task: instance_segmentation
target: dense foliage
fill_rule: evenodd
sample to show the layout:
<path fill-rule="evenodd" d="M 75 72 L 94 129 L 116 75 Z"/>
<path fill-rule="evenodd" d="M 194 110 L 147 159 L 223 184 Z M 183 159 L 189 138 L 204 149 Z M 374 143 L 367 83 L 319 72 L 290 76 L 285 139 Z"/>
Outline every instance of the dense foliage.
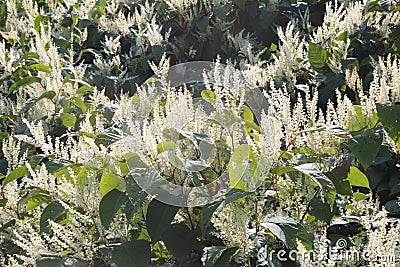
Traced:
<path fill-rule="evenodd" d="M 184 0 L 109 1 L 100 0 L 0 0 L 0 183 L 0 266 L 327 266 L 398 266 L 400 254 L 400 151 L 400 3 L 388 0 L 340 1 Z M 150 178 L 155 173 L 171 183 L 190 187 L 204 186 L 212 201 L 193 207 L 177 207 L 160 201 L 138 184 L 138 177 Z M 181 88 L 173 88 L 166 80 L 170 66 L 191 61 L 214 61 L 215 68 L 205 73 L 203 82 L 189 83 Z M 266 104 L 258 115 L 244 100 L 251 90 L 260 90 Z M 154 93 L 160 84 L 165 88 L 162 98 L 155 98 Z M 211 147 L 209 158 L 200 153 L 202 144 Z M 225 176 L 227 190 L 223 191 L 220 177 Z M 202 100 L 200 107 L 192 102 L 194 98 Z M 210 105 L 212 112 L 207 113 L 203 105 Z M 350 251 L 361 255 L 344 256 Z"/>

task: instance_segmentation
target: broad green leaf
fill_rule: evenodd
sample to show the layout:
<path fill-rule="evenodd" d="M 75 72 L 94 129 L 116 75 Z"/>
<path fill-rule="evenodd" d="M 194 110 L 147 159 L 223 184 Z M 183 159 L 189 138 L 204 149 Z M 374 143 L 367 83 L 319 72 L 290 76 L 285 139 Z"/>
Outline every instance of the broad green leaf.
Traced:
<path fill-rule="evenodd" d="M 90 17 L 94 19 L 97 19 L 104 15 L 105 13 L 106 0 L 97 0 L 95 4 L 90 12 Z"/>
<path fill-rule="evenodd" d="M 387 211 L 392 215 L 395 216 L 399 216 L 400 214 L 400 205 L 399 200 L 390 200 L 392 201 L 388 201 L 384 206 Z"/>
<path fill-rule="evenodd" d="M 20 112 L 25 112 L 27 111 L 38 102 L 43 99 L 53 99 L 56 95 L 57 94 L 53 91 L 45 91 L 41 96 L 37 98 L 35 97 L 28 99 L 28 100 L 25 105 L 21 110 Z"/>
<path fill-rule="evenodd" d="M 40 71 L 46 73 L 51 73 L 52 70 L 51 67 L 43 64 L 35 63 L 37 64 L 32 64 L 25 67 L 30 70 Z"/>
<path fill-rule="evenodd" d="M 55 200 L 55 201 L 49 203 L 43 211 L 40 218 L 40 232 L 43 233 L 49 233 L 49 224 L 48 220 L 52 220 L 56 222 L 63 218 L 65 215 L 67 211 L 61 204 L 59 201 Z"/>
<path fill-rule="evenodd" d="M 75 116 L 72 115 L 67 113 L 62 113 L 60 116 L 61 119 L 64 126 L 67 127 L 74 127 L 76 122 L 76 120 Z"/>
<path fill-rule="evenodd" d="M 326 66 L 328 61 L 328 51 L 324 49 L 321 45 L 310 42 L 309 44 L 308 57 L 309 62 L 312 68 L 321 73 Z"/>
<path fill-rule="evenodd" d="M 23 197 L 19 200 L 18 205 L 23 207 L 19 208 L 21 212 L 23 212 L 21 211 L 27 212 L 43 204 L 44 203 L 49 203 L 51 200 L 51 198 L 48 191 L 41 189 L 31 189 L 27 195 Z"/>
<path fill-rule="evenodd" d="M 286 246 L 288 248 L 292 249 L 296 247 L 296 239 L 300 240 L 304 246 L 308 249 L 312 249 L 312 244 L 308 234 L 304 227 L 301 224 L 290 218 L 280 217 L 274 217 L 269 219 L 264 223 L 260 224 L 267 229 L 275 236 L 283 242 Z"/>
<path fill-rule="evenodd" d="M 378 123 L 379 119 L 377 113 L 373 112 L 372 114 L 372 118 L 366 118 L 368 117 L 363 115 L 362 107 L 358 105 L 354 105 L 355 116 L 350 120 L 349 125 L 349 131 L 360 131 L 360 130 L 372 128 Z"/>
<path fill-rule="evenodd" d="M 157 145 L 157 151 L 159 154 L 169 150 L 175 149 L 176 148 L 176 144 L 172 142 L 166 141 L 167 142 L 162 142 Z"/>
<path fill-rule="evenodd" d="M 150 266 L 151 250 L 150 245 L 147 241 L 143 240 L 132 240 L 134 241 L 129 241 L 122 244 L 113 248 L 111 261 L 115 263 L 119 267 L 146 267 Z"/>
<path fill-rule="evenodd" d="M 350 166 L 350 172 L 347 178 L 352 186 L 366 187 L 366 188 L 370 189 L 370 186 L 369 181 L 366 175 L 360 171 L 357 167 L 352 166 L 351 168 Z"/>
<path fill-rule="evenodd" d="M 395 105 L 377 105 L 377 108 L 379 119 L 386 131 L 387 131 L 389 135 L 394 141 L 399 149 L 400 149 L 400 104 L 398 103 L 393 104 Z"/>
<path fill-rule="evenodd" d="M 26 167 L 27 166 L 21 166 L 10 172 L 2 182 L 2 186 L 4 187 L 7 184 L 15 180 L 24 176 L 28 175 L 28 171 Z"/>
<path fill-rule="evenodd" d="M 351 196 L 353 192 L 349 181 L 347 178 L 350 171 L 350 166 L 346 164 L 344 164 L 334 168 L 331 172 L 326 173 L 326 177 L 327 175 L 332 181 L 335 187 L 338 194 L 346 195 Z"/>
<path fill-rule="evenodd" d="M 82 113 L 86 113 L 87 109 L 87 107 L 85 103 L 84 104 L 84 100 L 80 97 L 74 97 L 72 100 L 73 104 L 78 107 L 82 110 Z"/>
<path fill-rule="evenodd" d="M 178 261 L 179 263 L 183 263 L 185 259 L 192 251 L 195 238 L 193 231 L 189 229 L 189 227 L 183 223 L 179 223 L 177 224 L 172 224 L 166 229 L 162 235 L 162 240 L 165 244 L 167 248 Z"/>
<path fill-rule="evenodd" d="M 18 88 L 22 87 L 27 86 L 34 83 L 41 82 L 41 78 L 37 77 L 30 76 L 28 77 L 22 78 L 22 79 L 17 81 L 10 86 L 8 91 L 8 95 L 9 95 L 15 92 Z"/>
<path fill-rule="evenodd" d="M 363 135 L 355 136 L 354 139 L 348 140 L 348 145 L 351 151 L 357 159 L 361 164 L 365 170 L 369 167 L 376 157 L 380 149 L 382 143 L 383 137 L 382 135 L 377 133 L 372 129 L 368 129 L 361 134 Z"/>
<path fill-rule="evenodd" d="M 123 205 L 129 200 L 126 194 L 116 189 L 113 189 L 103 196 L 100 202 L 99 209 L 99 213 L 101 222 L 103 226 L 107 229 L 108 229 L 111 223 L 114 216 Z"/>
<path fill-rule="evenodd" d="M 0 233 L 7 229 L 7 228 L 11 227 L 15 225 L 16 221 L 17 220 L 13 219 L 5 223 L 0 226 Z"/>
<path fill-rule="evenodd" d="M 233 153 L 229 162 L 228 170 L 230 183 L 230 187 L 233 188 L 240 189 L 245 191 L 246 188 L 242 180 L 246 174 L 250 166 L 249 161 L 251 151 L 251 147 L 246 144 L 242 144 L 236 148 Z"/>
<path fill-rule="evenodd" d="M 371 194 L 364 194 L 360 192 L 354 192 L 353 194 L 353 198 L 358 201 L 360 201 L 365 200 L 371 197 Z"/>
<path fill-rule="evenodd" d="M 164 232 L 169 226 L 174 218 L 179 209 L 179 207 L 172 206 L 161 202 L 155 199 L 153 199 L 150 203 L 147 209 L 146 220 L 146 227 L 152 242 L 154 244 L 161 239 Z"/>
<path fill-rule="evenodd" d="M 312 164 L 313 163 L 306 163 L 308 164 L 304 164 L 294 167 L 297 170 L 307 175 L 308 176 L 318 184 L 325 199 L 327 203 L 328 203 L 332 211 L 335 200 L 336 194 L 336 190 L 334 185 L 332 181 Z"/>
<path fill-rule="evenodd" d="M 204 267 L 224 267 L 229 266 L 229 263 L 231 259 L 235 254 L 238 249 L 238 247 L 228 247 L 230 248 L 223 246 L 213 246 L 209 247 L 205 247 L 202 252 L 201 260 L 203 264 Z"/>
<path fill-rule="evenodd" d="M 201 90 L 201 95 L 204 100 L 210 103 L 214 103 L 216 98 L 216 96 L 214 92 L 210 90 L 203 90 L 202 92 Z"/>
<path fill-rule="evenodd" d="M 114 189 L 117 189 L 121 191 L 125 191 L 125 184 L 123 180 L 119 179 L 115 174 L 108 172 L 104 172 L 101 178 L 100 185 L 100 191 L 101 195 L 105 195 L 106 194 L 110 191 Z"/>
<path fill-rule="evenodd" d="M 203 235 L 205 235 L 206 229 L 206 228 L 209 224 L 214 213 L 221 204 L 223 202 L 221 201 L 217 202 L 211 203 L 205 205 L 202 209 L 200 219 L 199 226 Z"/>
<path fill-rule="evenodd" d="M 88 94 L 94 91 L 94 87 L 88 85 L 84 85 L 80 87 L 76 90 L 76 93 L 81 96 L 86 95 L 84 94 Z"/>
<path fill-rule="evenodd" d="M 63 159 L 54 159 L 56 160 L 52 160 L 45 163 L 46 168 L 49 173 L 55 173 L 69 167 L 79 165 L 71 161 Z"/>
<path fill-rule="evenodd" d="M 314 216 L 318 219 L 327 223 L 329 223 L 333 217 L 334 213 L 330 208 L 328 203 L 326 203 L 322 202 L 320 198 L 313 198 L 310 202 L 310 214 Z"/>

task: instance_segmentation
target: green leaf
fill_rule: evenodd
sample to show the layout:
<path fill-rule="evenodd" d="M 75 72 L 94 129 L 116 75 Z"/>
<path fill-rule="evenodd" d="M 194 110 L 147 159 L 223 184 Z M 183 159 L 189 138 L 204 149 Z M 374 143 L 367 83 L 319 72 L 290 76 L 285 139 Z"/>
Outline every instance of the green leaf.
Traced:
<path fill-rule="evenodd" d="M 394 141 L 399 149 L 400 149 L 400 104 L 398 103 L 393 104 L 395 105 L 377 105 L 377 108 L 379 119 L 386 131 L 387 131 L 389 135 Z"/>
<path fill-rule="evenodd" d="M 6 27 L 7 17 L 7 4 L 5 1 L 0 3 L 0 28 L 2 28 Z"/>
<path fill-rule="evenodd" d="M 39 15 L 35 18 L 34 23 L 34 28 L 36 32 L 40 33 L 41 28 L 41 24 L 45 24 L 41 22 L 49 22 L 50 20 L 51 19 L 47 16 L 43 15 Z"/>
<path fill-rule="evenodd" d="M 210 90 L 203 90 L 202 92 L 201 90 L 201 95 L 204 100 L 210 103 L 214 103 L 216 98 L 216 96 L 214 92 Z"/>
<path fill-rule="evenodd" d="M 349 125 L 349 131 L 358 131 L 372 128 L 378 123 L 379 119 L 377 113 L 373 112 L 372 117 L 373 118 L 368 119 L 367 116 L 363 115 L 362 107 L 358 105 L 354 105 L 355 116 L 350 120 Z"/>
<path fill-rule="evenodd" d="M 312 249 L 312 244 L 308 234 L 304 227 L 301 224 L 290 218 L 280 217 L 274 217 L 269 219 L 264 223 L 260 224 L 267 229 L 275 236 L 283 242 L 287 248 L 292 249 L 296 247 L 296 239 L 300 240 L 304 246 L 308 249 Z"/>
<path fill-rule="evenodd" d="M 7 184 L 15 180 L 24 176 L 28 175 L 28 171 L 26 167 L 27 166 L 22 166 L 10 172 L 2 182 L 2 186 L 4 187 Z"/>
<path fill-rule="evenodd" d="M 161 202 L 155 199 L 153 199 L 150 203 L 147 209 L 146 220 L 146 227 L 152 242 L 154 244 L 161 239 L 164 232 L 169 226 L 174 218 L 179 209 L 179 207 L 172 206 Z"/>
<path fill-rule="evenodd" d="M 31 70 L 40 71 L 46 73 L 51 73 L 52 70 L 51 67 L 46 65 L 37 63 L 38 64 L 33 64 L 26 66 L 26 69 Z"/>
<path fill-rule="evenodd" d="M 76 94 L 77 94 L 81 96 L 86 95 L 84 94 L 88 94 L 94 91 L 94 87 L 88 85 L 84 85 L 80 87 L 76 90 Z"/>
<path fill-rule="evenodd" d="M 321 201 L 321 199 L 317 198 L 313 198 L 310 202 L 310 208 L 311 206 L 310 213 L 310 214 L 314 216 L 318 219 L 327 223 L 329 223 L 333 217 L 334 213 L 330 208 L 328 204 Z"/>
<path fill-rule="evenodd" d="M 197 27 L 199 31 L 204 33 L 205 31 L 206 33 L 207 28 L 209 25 L 210 17 L 208 16 L 202 16 L 198 21 L 196 27 L 197 25 Z"/>
<path fill-rule="evenodd" d="M 392 215 L 395 216 L 399 216 L 400 214 L 400 207 L 399 200 L 390 200 L 392 201 L 388 201 L 384 206 L 387 211 Z"/>
<path fill-rule="evenodd" d="M 30 76 L 21 79 L 17 81 L 11 85 L 8 91 L 8 95 L 13 94 L 15 91 L 16 90 L 21 87 L 27 86 L 34 83 L 41 82 L 41 78 L 37 77 Z"/>
<path fill-rule="evenodd" d="M 142 240 L 136 240 L 127 242 L 115 247 L 112 252 L 112 257 L 111 261 L 115 263 L 119 267 L 146 267 L 150 266 L 151 250 L 149 242 Z"/>
<path fill-rule="evenodd" d="M 372 129 L 368 129 L 361 134 L 363 135 L 355 136 L 354 139 L 348 140 L 348 145 L 351 151 L 357 159 L 361 164 L 365 170 L 369 167 L 379 153 L 380 147 L 382 143 L 383 137 L 382 135 L 377 133 Z"/>
<path fill-rule="evenodd" d="M 326 66 L 328 61 L 328 51 L 324 49 L 321 45 L 310 42 L 309 44 L 308 57 L 309 62 L 312 68 L 321 73 Z"/>
<path fill-rule="evenodd" d="M 48 191 L 41 189 L 37 189 L 33 190 L 29 190 L 29 194 L 25 197 L 24 197 L 17 203 L 20 205 L 26 203 L 26 207 L 24 211 L 27 212 L 39 206 L 44 203 L 49 203 L 51 200 L 51 198 Z"/>
<path fill-rule="evenodd" d="M 157 145 L 157 153 L 159 153 L 159 154 L 169 150 L 175 149 L 177 147 L 175 143 L 167 141 L 166 142 L 162 142 Z"/>
<path fill-rule="evenodd" d="M 347 178 L 352 186 L 366 187 L 366 188 L 370 189 L 370 186 L 369 181 L 366 175 L 360 171 L 357 167 L 352 166 L 351 168 L 350 166 L 350 172 Z"/>
<path fill-rule="evenodd" d="M 308 164 L 304 164 L 294 167 L 297 170 L 305 174 L 313 180 L 318 184 L 327 203 L 328 203 L 332 211 L 335 200 L 336 194 L 336 190 L 334 185 L 332 181 L 327 177 L 311 163 L 306 163 Z"/>
<path fill-rule="evenodd" d="M 8 200 L 7 198 L 0 198 L 0 207 L 3 207 L 7 204 Z"/>
<path fill-rule="evenodd" d="M 100 185 L 100 191 L 101 195 L 105 195 L 106 194 L 110 191 L 114 189 L 117 189 L 121 191 L 125 191 L 125 183 L 115 175 L 109 172 L 104 172 L 101 178 Z"/>
<path fill-rule="evenodd" d="M 179 262 L 179 263 L 183 263 L 186 257 L 191 253 L 195 239 L 193 231 L 187 226 L 183 223 L 179 223 L 177 224 L 172 224 L 163 232 L 162 236 L 162 240 L 165 244 L 167 248 L 172 254 Z"/>
<path fill-rule="evenodd" d="M 206 228 L 210 222 L 212 217 L 214 213 L 221 204 L 222 202 L 220 201 L 218 202 L 210 203 L 206 205 L 202 208 L 202 210 L 200 218 L 199 226 L 203 234 L 205 236 Z"/>
<path fill-rule="evenodd" d="M 230 248 L 223 246 L 213 246 L 209 247 L 205 247 L 202 252 L 201 260 L 204 266 L 205 267 L 224 267 L 229 266 L 229 263 L 231 259 L 235 254 L 238 249 L 238 247 L 228 247 Z"/>
<path fill-rule="evenodd" d="M 245 185 L 243 184 L 242 179 L 249 167 L 249 160 L 251 151 L 251 147 L 246 144 L 242 144 L 237 147 L 233 153 L 229 162 L 228 170 L 230 183 L 230 187 L 233 188 L 240 189 L 246 191 Z M 247 165 L 243 166 L 244 162 L 248 163 Z"/>
<path fill-rule="evenodd" d="M 90 12 L 90 17 L 94 19 L 97 19 L 104 15 L 105 13 L 106 0 L 97 0 L 95 4 Z"/>
<path fill-rule="evenodd" d="M 55 201 L 49 203 L 43 211 L 40 218 L 40 233 L 49 233 L 49 224 L 48 220 L 50 219 L 56 222 L 64 217 L 67 211 L 61 204 L 59 201 L 55 200 Z"/>
<path fill-rule="evenodd" d="M 343 165 L 335 167 L 331 172 L 326 173 L 326 174 L 332 181 L 333 182 L 337 192 L 339 194 L 351 196 L 353 192 L 349 181 L 347 178 L 350 171 L 350 166 L 346 164 L 343 164 Z"/>
<path fill-rule="evenodd" d="M 103 226 L 107 229 L 108 229 L 111 223 L 114 216 L 123 205 L 129 200 L 126 194 L 116 189 L 113 189 L 103 196 L 100 202 L 99 209 L 99 213 L 101 222 Z"/>
<path fill-rule="evenodd" d="M 53 91 L 45 91 L 41 96 L 37 98 L 35 97 L 28 99 L 28 100 L 25 105 L 21 110 L 20 112 L 25 112 L 27 111 L 38 102 L 43 99 L 53 99 L 56 95 L 57 94 Z"/>
<path fill-rule="evenodd" d="M 77 165 L 77 164 L 71 161 L 63 159 L 54 159 L 56 160 L 52 160 L 45 163 L 46 168 L 49 173 L 55 173 L 61 170 Z"/>
<path fill-rule="evenodd" d="M 60 116 L 61 119 L 64 126 L 67 127 L 74 127 L 76 122 L 76 120 L 75 116 L 72 115 L 67 113 L 62 113 Z"/>
<path fill-rule="evenodd" d="M 11 227 L 15 225 L 16 221 L 17 220 L 13 219 L 5 223 L 0 226 L 0 233 L 7 229 L 7 228 Z"/>

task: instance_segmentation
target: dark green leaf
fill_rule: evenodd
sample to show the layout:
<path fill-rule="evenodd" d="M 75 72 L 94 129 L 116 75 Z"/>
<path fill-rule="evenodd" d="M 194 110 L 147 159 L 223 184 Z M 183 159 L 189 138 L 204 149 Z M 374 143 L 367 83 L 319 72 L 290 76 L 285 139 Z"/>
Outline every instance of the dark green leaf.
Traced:
<path fill-rule="evenodd" d="M 321 201 L 321 199 L 317 198 L 313 198 L 310 202 L 310 208 L 311 206 L 310 213 L 310 214 L 314 216 L 318 219 L 327 223 L 329 223 L 333 217 L 334 213 L 330 208 L 328 204 Z"/>
<path fill-rule="evenodd" d="M 238 249 L 237 247 L 230 247 L 230 248 L 223 246 L 212 246 L 210 247 L 205 247 L 202 252 L 202 255 L 201 260 L 204 266 L 205 267 L 224 267 L 229 266 L 229 264 L 231 257 L 235 254 Z"/>
<path fill-rule="evenodd" d="M 54 159 L 56 160 L 52 160 L 45 163 L 46 168 L 49 173 L 55 173 L 59 171 L 68 167 L 72 167 L 74 165 L 78 165 L 73 162 L 68 160 L 62 159 Z"/>
<path fill-rule="evenodd" d="M 399 200 L 392 200 L 388 202 L 384 205 L 385 208 L 391 215 L 398 216 L 400 215 L 400 207 Z"/>
<path fill-rule="evenodd" d="M 27 166 L 23 166 L 19 167 L 10 172 L 2 182 L 3 187 L 4 186 L 10 182 L 11 182 L 15 180 L 24 176 L 28 175 L 28 171 L 26 167 Z"/>
<path fill-rule="evenodd" d="M 181 263 L 183 263 L 185 259 L 190 253 L 192 251 L 193 245 L 195 240 L 193 231 L 188 228 L 185 224 L 181 223 L 177 224 L 172 224 L 164 231 L 162 235 L 162 239 L 165 244 L 167 248 L 177 260 Z"/>
<path fill-rule="evenodd" d="M 400 149 L 400 104 L 398 103 L 393 104 L 395 105 L 377 105 L 377 108 L 379 119 L 382 124 L 389 135 L 394 141 L 399 149 Z"/>
<path fill-rule="evenodd" d="M 164 231 L 168 228 L 175 216 L 179 209 L 178 207 L 168 205 L 157 200 L 153 199 L 150 203 L 147 209 L 146 220 L 146 226 L 150 237 L 153 244 L 160 240 Z"/>
<path fill-rule="evenodd" d="M 108 229 L 111 223 L 114 216 L 123 205 L 129 200 L 126 194 L 116 189 L 113 189 L 103 196 L 100 202 L 99 209 L 99 213 L 101 222 L 103 226 L 107 229 Z"/>
<path fill-rule="evenodd" d="M 348 145 L 351 151 L 355 156 L 361 164 L 365 170 L 369 167 L 376 157 L 380 149 L 381 143 L 382 145 L 383 136 L 377 133 L 373 129 L 369 129 L 364 131 L 362 135 L 353 137 L 355 138 L 348 141 Z"/>
<path fill-rule="evenodd" d="M 335 201 L 336 194 L 336 190 L 334 185 L 332 181 L 327 177 L 311 163 L 306 163 L 308 164 L 304 164 L 294 167 L 294 168 L 310 177 L 312 179 L 318 184 L 326 201 L 332 209 Z"/>
<path fill-rule="evenodd" d="M 112 261 L 119 267 L 146 267 L 150 266 L 150 262 L 151 252 L 150 245 L 147 241 L 143 240 L 136 240 L 127 242 L 115 247 L 112 252 Z"/>
<path fill-rule="evenodd" d="M 33 106 L 38 102 L 43 99 L 53 99 L 56 95 L 57 94 L 53 91 L 45 91 L 41 96 L 37 98 L 35 97 L 28 99 L 25 105 L 21 110 L 20 112 L 26 112 Z"/>
<path fill-rule="evenodd" d="M 15 90 L 16 90 L 21 87 L 27 86 L 34 83 L 41 82 L 41 78 L 37 77 L 30 76 L 21 79 L 17 81 L 11 85 L 8 91 L 8 95 L 9 95 L 15 92 Z"/>
<path fill-rule="evenodd" d="M 64 217 L 67 210 L 63 207 L 59 201 L 55 200 L 55 201 L 49 203 L 43 211 L 40 218 L 40 232 L 43 233 L 49 233 L 49 224 L 48 220 L 52 220 L 56 222 Z"/>
<path fill-rule="evenodd" d="M 300 240 L 307 249 L 311 249 L 312 245 L 311 241 L 308 234 L 302 225 L 294 220 L 290 218 L 280 217 L 274 217 L 269 219 L 264 223 L 260 224 L 267 229 L 275 236 L 283 242 L 286 246 L 288 248 L 292 249 L 296 247 L 296 239 Z"/>

